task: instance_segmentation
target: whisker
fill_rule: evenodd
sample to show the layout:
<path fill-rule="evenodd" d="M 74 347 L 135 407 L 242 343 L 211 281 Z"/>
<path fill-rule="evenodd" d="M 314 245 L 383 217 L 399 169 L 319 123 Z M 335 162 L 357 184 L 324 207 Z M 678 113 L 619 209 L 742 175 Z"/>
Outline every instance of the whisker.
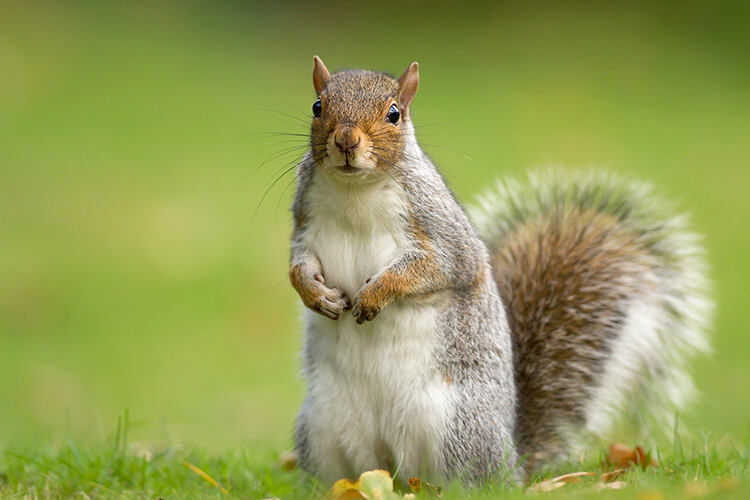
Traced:
<path fill-rule="evenodd" d="M 403 172 L 400 166 L 397 165 L 381 156 L 377 153 L 373 151 L 370 151 L 371 155 L 374 156 L 377 161 L 383 163 L 397 171 L 400 175 L 403 175 Z M 390 176 L 394 181 L 398 183 L 398 181 L 391 173 L 388 169 L 384 169 L 384 172 Z"/>
<path fill-rule="evenodd" d="M 262 162 L 252 169 L 248 175 L 251 175 L 270 162 L 287 154 L 294 153 L 306 148 L 306 146 L 303 148 L 299 148 L 295 147 L 291 149 L 283 150 L 281 152 L 277 152 L 272 154 L 263 160 Z"/>
<path fill-rule="evenodd" d="M 254 212 L 253 217 L 251 222 L 253 222 L 262 204 L 266 198 L 269 193 L 278 182 L 286 175 L 297 167 L 297 164 L 285 169 L 280 175 L 276 176 L 272 183 L 266 188 Z M 318 158 L 313 161 L 312 166 L 328 154 L 327 153 Z M 300 167 L 302 169 L 306 168 L 304 164 Z"/>
<path fill-rule="evenodd" d="M 311 163 L 307 165 L 303 165 L 300 169 L 295 175 L 286 185 L 282 191 L 280 195 L 276 205 L 274 217 L 275 222 L 278 214 L 279 207 L 285 193 L 294 182 L 298 180 L 302 173 L 311 168 L 326 156 L 328 155 L 326 153 Z"/>
<path fill-rule="evenodd" d="M 287 102 L 282 103 L 292 108 L 301 114 L 301 116 L 308 120 L 308 123 L 313 117 L 309 113 L 302 110 L 295 105 Z"/>
<path fill-rule="evenodd" d="M 285 140 L 266 145 L 257 150 L 258 153 L 266 151 L 272 148 L 282 146 L 285 144 L 290 144 L 293 146 L 283 146 L 286 147 L 292 147 L 297 146 L 306 147 L 310 145 L 306 141 L 302 141 L 299 139 L 291 139 L 289 140 Z"/>
<path fill-rule="evenodd" d="M 297 116 L 277 110 L 265 108 L 249 108 L 256 111 L 260 111 L 264 112 L 273 113 L 293 119 L 302 124 L 309 127 L 310 123 L 309 120 L 305 120 Z"/>
<path fill-rule="evenodd" d="M 299 133 L 279 132 L 275 132 L 261 131 L 263 132 L 258 132 L 246 134 L 240 136 L 236 139 L 237 141 L 245 139 L 252 137 L 259 139 L 270 137 L 300 137 L 309 138 L 312 136 L 308 133 Z"/>
<path fill-rule="evenodd" d="M 468 155 L 447 147 L 441 145 L 437 145 L 428 143 L 420 142 L 420 146 L 425 146 L 429 148 L 437 148 L 445 150 L 464 157 L 466 159 L 471 161 L 473 159 L 472 158 L 468 156 Z"/>

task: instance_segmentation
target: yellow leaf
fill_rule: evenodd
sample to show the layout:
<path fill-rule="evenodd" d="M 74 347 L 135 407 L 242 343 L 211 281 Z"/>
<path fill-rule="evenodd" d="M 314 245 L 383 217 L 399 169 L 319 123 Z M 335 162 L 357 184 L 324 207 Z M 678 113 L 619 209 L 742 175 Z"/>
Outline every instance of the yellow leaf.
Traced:
<path fill-rule="evenodd" d="M 356 482 L 348 479 L 341 479 L 335 482 L 329 494 L 330 500 L 357 500 L 361 499 L 372 500 L 403 500 L 402 496 L 394 492 L 393 485 L 393 481 L 389 473 L 384 470 L 373 470 L 362 473 Z"/>
<path fill-rule="evenodd" d="M 341 479 L 335 482 L 329 495 L 332 500 L 346 500 L 358 498 L 367 498 L 358 490 L 358 484 L 348 479 Z M 354 495 L 360 495 L 358 496 L 352 496 Z"/>
<path fill-rule="evenodd" d="M 368 471 L 361 474 L 358 481 L 360 490 L 364 492 L 373 492 L 379 489 L 382 493 L 393 492 L 393 481 L 388 471 L 382 470 L 371 470 L 373 471 Z"/>
<path fill-rule="evenodd" d="M 218 482 L 205 472 L 196 466 L 189 462 L 185 461 L 182 463 L 189 469 L 204 479 L 204 480 L 220 490 L 224 494 L 228 494 L 228 491 L 222 486 Z"/>

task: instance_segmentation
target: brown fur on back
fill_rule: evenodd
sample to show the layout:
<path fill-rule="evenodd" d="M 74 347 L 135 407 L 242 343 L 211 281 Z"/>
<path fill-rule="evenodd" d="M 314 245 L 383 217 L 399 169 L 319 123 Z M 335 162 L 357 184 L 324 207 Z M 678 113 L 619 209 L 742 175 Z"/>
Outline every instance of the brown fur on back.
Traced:
<path fill-rule="evenodd" d="M 532 468 L 535 462 L 563 456 L 569 449 L 566 427 L 584 424 L 586 403 L 611 353 L 610 346 L 624 322 L 628 298 L 637 286 L 650 286 L 637 280 L 648 271 L 648 257 L 633 234 L 614 217 L 591 210 L 559 207 L 523 223 L 498 243 L 493 258 L 493 269 L 506 310 L 514 344 L 514 361 L 519 399 L 518 406 L 517 438 L 520 453 L 526 455 Z"/>

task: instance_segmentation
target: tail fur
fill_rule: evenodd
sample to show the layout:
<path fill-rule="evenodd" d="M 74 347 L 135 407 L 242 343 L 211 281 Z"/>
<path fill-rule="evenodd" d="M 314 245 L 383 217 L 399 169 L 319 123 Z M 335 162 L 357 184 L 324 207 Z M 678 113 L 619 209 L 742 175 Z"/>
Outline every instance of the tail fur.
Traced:
<path fill-rule="evenodd" d="M 493 271 L 505 306 L 513 336 L 515 369 L 519 392 L 517 434 L 519 450 L 532 465 L 571 455 L 589 434 L 605 438 L 618 418 L 631 415 L 667 430 L 676 412 L 689 404 L 694 391 L 687 364 L 694 354 L 710 350 L 706 336 L 712 310 L 700 237 L 690 231 L 686 215 L 676 215 L 672 206 L 658 198 L 649 184 L 627 181 L 610 173 L 543 170 L 530 173 L 526 184 L 506 179 L 484 195 L 468 213 L 492 254 Z"/>

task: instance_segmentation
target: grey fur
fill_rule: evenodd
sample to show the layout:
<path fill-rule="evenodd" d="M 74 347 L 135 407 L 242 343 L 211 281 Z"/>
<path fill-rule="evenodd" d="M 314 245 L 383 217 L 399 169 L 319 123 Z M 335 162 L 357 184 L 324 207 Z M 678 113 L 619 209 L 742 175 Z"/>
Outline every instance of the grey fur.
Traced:
<path fill-rule="evenodd" d="M 456 400 L 444 435 L 438 436 L 424 461 L 442 464 L 436 475 L 475 483 L 503 471 L 516 476 L 517 450 L 542 461 L 569 456 L 589 422 L 592 401 L 607 395 L 601 383 L 617 360 L 632 304 L 643 302 L 660 317 L 655 334 L 656 356 L 633 361 L 644 365 L 643 375 L 628 388 L 612 388 L 618 402 L 640 391 L 645 395 L 668 394 L 662 414 L 685 403 L 673 388 L 686 381 L 686 360 L 691 353 L 708 348 L 704 336 L 710 302 L 706 299 L 704 266 L 695 239 L 686 229 L 683 219 L 666 217 L 652 207 L 653 198 L 635 183 L 621 186 L 605 177 L 569 178 L 553 172 L 532 178 L 529 188 L 510 181 L 486 196 L 473 214 L 483 242 L 431 161 L 418 147 L 410 120 L 405 116 L 401 131 L 392 144 L 403 145 L 383 167 L 404 193 L 407 210 L 402 216 L 411 236 L 387 271 L 404 276 L 416 267 L 425 271 L 411 279 L 398 307 L 411 307 L 412 301 L 433 300 L 442 304 L 434 334 L 438 346 L 424 370 L 436 369 L 455 390 Z M 591 258 L 628 235 L 634 253 L 616 257 L 608 271 L 593 276 L 578 268 L 570 278 L 582 289 L 607 289 L 589 304 L 583 295 L 549 296 L 542 283 L 530 285 L 539 296 L 535 316 L 515 308 L 513 283 L 504 281 L 502 269 L 492 269 L 507 244 L 530 224 L 549 217 L 565 230 L 569 213 L 574 221 L 578 212 L 593 211 L 596 225 L 604 216 L 616 218 L 615 228 L 604 233 L 594 246 L 583 249 Z M 334 75 L 324 97 L 345 123 L 367 120 L 393 92 L 393 79 L 369 72 L 346 72 Z M 323 271 L 313 251 L 306 247 L 304 236 L 309 229 L 309 191 L 321 171 L 315 145 L 298 167 L 298 181 L 293 208 L 295 224 L 291 248 L 291 265 L 309 275 Z M 309 425 L 316 400 L 311 386 L 296 423 L 295 441 L 302 468 L 332 481 L 337 471 L 328 470 L 315 458 Z M 542 348 L 548 343 L 552 350 L 534 349 L 522 358 L 515 352 L 507 317 L 520 326 L 519 316 L 525 315 L 522 326 L 532 332 Z M 308 324 L 304 354 L 305 373 L 312 384 L 318 364 L 317 337 L 321 333 Z M 336 321 L 347 309 L 347 302 L 358 290 L 332 289 L 326 292 L 340 294 L 321 312 Z M 397 466 L 400 459 L 376 440 L 369 444 L 379 457 L 375 467 Z M 549 330 L 545 310 L 566 302 L 567 321 Z M 654 294 L 642 294 L 638 286 L 642 272 L 653 276 L 649 284 Z M 563 401 L 562 408 L 545 413 L 545 396 Z M 347 109 L 359 101 L 366 102 L 367 113 L 355 108 L 348 117 Z M 536 394 L 517 394 L 517 387 L 531 388 Z M 519 379 L 527 373 L 540 375 L 537 381 Z M 342 469 L 354 475 L 362 473 L 350 464 Z M 534 266 L 521 257 L 512 261 L 521 266 Z M 376 310 L 363 319 L 378 321 Z M 372 89 L 366 100 L 357 95 Z M 563 351 L 573 353 L 569 358 L 558 356 Z M 524 346 L 516 335 L 515 346 Z M 522 277 L 527 268 L 516 269 Z M 553 272 L 553 280 L 564 279 Z"/>
<path fill-rule="evenodd" d="M 435 256 L 440 272 L 434 276 L 427 276 L 419 283 L 414 283 L 413 295 L 423 297 L 440 295 L 445 304 L 439 320 L 440 329 L 435 333 L 442 348 L 434 357 L 435 366 L 458 388 L 459 402 L 447 435 L 442 437 L 441 461 L 446 467 L 437 473 L 444 478 L 460 477 L 471 483 L 509 469 L 512 473 L 517 459 L 513 442 L 515 419 L 515 396 L 510 339 L 503 307 L 491 274 L 487 250 L 432 162 L 418 148 L 408 153 L 393 174 L 407 195 L 410 224 L 415 232 L 423 232 L 437 251 Z M 312 161 L 309 157 L 300 166 L 300 178 L 293 207 L 297 220 L 304 220 L 306 189 L 316 172 L 310 165 Z M 302 468 L 326 475 L 310 462 L 305 424 L 307 411 L 304 404 L 297 422 L 295 438 Z M 405 249 L 403 259 L 395 267 L 407 265 L 410 259 L 418 257 L 421 252 L 416 246 L 411 250 Z M 314 369 L 316 362 L 309 348 L 304 353 L 307 370 Z M 302 252 L 299 235 L 293 241 L 293 256 Z M 398 465 L 398 457 L 389 457 L 379 466 Z"/>

